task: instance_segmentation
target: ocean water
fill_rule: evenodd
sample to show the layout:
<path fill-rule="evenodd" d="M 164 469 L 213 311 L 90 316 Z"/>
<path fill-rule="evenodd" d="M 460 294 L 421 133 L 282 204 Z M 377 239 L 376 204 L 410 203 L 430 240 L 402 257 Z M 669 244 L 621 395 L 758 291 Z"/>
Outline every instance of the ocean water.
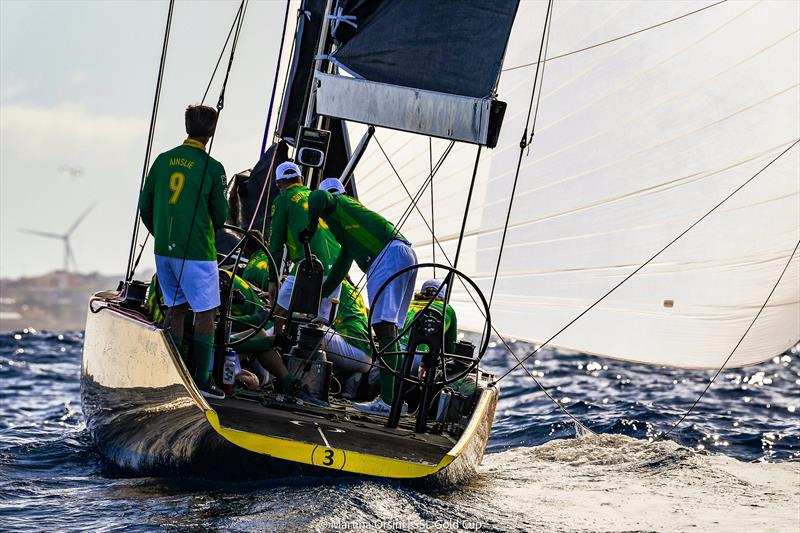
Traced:
<path fill-rule="evenodd" d="M 489 449 L 478 475 L 466 485 L 450 489 L 436 489 L 358 477 L 274 479 L 243 483 L 121 475 L 96 453 L 80 413 L 79 376 L 82 332 L 55 334 L 28 331 L 0 335 L 0 531 L 148 531 L 152 530 L 295 531 L 413 530 L 456 531 L 800 531 L 800 354 L 789 353 L 757 366 L 723 372 L 693 414 L 664 442 L 652 442 L 652 437 L 673 424 L 704 387 L 713 372 L 653 368 L 608 360 L 577 353 L 542 351 L 530 369 L 575 416 L 598 435 L 577 437 L 575 426 L 521 371 L 504 380 Z M 485 367 L 498 372 L 510 365 L 506 354 L 495 346 L 484 359 Z M 525 345 L 513 345 L 521 353 Z"/>

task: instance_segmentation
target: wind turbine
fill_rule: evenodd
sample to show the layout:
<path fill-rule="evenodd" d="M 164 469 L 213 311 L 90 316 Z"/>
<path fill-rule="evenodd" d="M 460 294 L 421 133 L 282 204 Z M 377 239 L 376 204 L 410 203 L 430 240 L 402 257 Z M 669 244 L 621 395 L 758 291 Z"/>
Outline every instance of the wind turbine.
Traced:
<path fill-rule="evenodd" d="M 96 206 L 97 202 L 95 202 L 86 209 L 73 223 L 64 234 L 58 234 L 50 232 L 28 229 L 19 229 L 22 232 L 49 238 L 53 238 L 62 240 L 64 247 L 63 268 L 65 272 L 69 272 L 69 263 L 71 262 L 76 271 L 78 269 L 76 258 L 69 241 L 71 235 L 94 207 Z"/>

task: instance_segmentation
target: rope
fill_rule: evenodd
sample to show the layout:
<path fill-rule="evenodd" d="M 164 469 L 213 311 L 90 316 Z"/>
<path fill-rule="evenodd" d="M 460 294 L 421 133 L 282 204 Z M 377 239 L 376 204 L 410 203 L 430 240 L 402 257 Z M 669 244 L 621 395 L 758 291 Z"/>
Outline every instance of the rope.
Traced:
<path fill-rule="evenodd" d="M 260 153 L 260 155 L 264 153 L 266 148 L 269 133 L 269 129 L 277 87 L 280 70 L 280 68 L 286 33 L 291 0 L 287 0 L 285 12 L 278 56 L 270 101 Z M 267 177 L 268 181 L 271 177 L 268 173 Z"/>
<path fill-rule="evenodd" d="M 717 6 L 726 2 L 728 0 L 721 0 L 717 2 L 687 13 L 642 29 L 582 48 L 544 59 L 544 62 L 552 61 L 573 55 L 627 38 L 668 24 Z M 539 61 L 502 69 L 502 72 L 511 71 L 529 67 L 539 63 Z"/>
<path fill-rule="evenodd" d="M 279 115 L 284 106 L 286 96 L 289 77 L 292 69 L 287 67 L 283 83 L 284 91 L 282 92 L 279 107 Z M 273 154 L 267 176 L 267 181 L 270 182 L 266 189 L 266 194 L 267 202 L 271 195 L 272 179 L 272 172 L 275 159 L 275 154 Z M 294 56 L 295 47 L 299 31 L 299 23 L 295 24 L 295 32 L 289 54 L 290 58 Z M 262 221 L 261 234 L 266 236 L 267 230 L 267 212 L 265 209 L 265 215 Z M 280 120 L 276 121 L 273 139 L 280 134 L 278 130 Z M 304 12 L 298 10 L 297 19 L 304 16 Z M 261 203 L 261 199 L 259 199 L 255 213 L 258 213 Z M 262 155 L 264 150 L 264 145 L 262 142 Z"/>
<path fill-rule="evenodd" d="M 800 140 L 796 140 L 787 148 L 779 154 L 752 176 L 735 189 L 708 211 L 638 267 L 632 272 L 564 326 L 532 352 L 524 357 L 521 362 L 514 366 L 495 381 L 498 382 L 504 378 L 528 359 L 537 353 L 559 335 L 601 302 L 608 296 L 630 279 L 687 233 L 715 211 L 739 191 L 760 175 L 768 168 L 780 158 L 800 142 Z"/>
<path fill-rule="evenodd" d="M 230 38 L 233 33 L 241 14 L 244 4 L 242 3 L 237 11 L 225 41 L 219 55 L 204 93 L 201 101 L 201 105 L 204 104 L 209 91 L 225 51 L 227 48 Z"/>
<path fill-rule="evenodd" d="M 553 0 L 548 3 L 539 51 L 539 59 L 536 64 L 536 68 L 531 93 L 528 112 L 524 129 L 519 145 L 519 154 L 505 221 L 489 298 L 489 306 L 493 302 L 493 298 L 507 234 L 509 222 L 521 168 L 521 164 L 525 149 L 529 145 L 528 136 L 528 129 L 534 104 L 534 97 L 537 93 L 536 89 L 539 78 L 540 64 L 542 75 L 536 100 L 536 109 L 530 135 L 530 143 L 532 143 L 535 132 L 535 126 L 538 113 L 544 75 L 544 65 L 541 61 L 542 54 L 546 56 L 546 49 L 549 44 L 549 38 L 552 16 Z"/>
<path fill-rule="evenodd" d="M 434 259 L 433 262 L 435 262 L 435 232 L 433 226 L 433 220 L 429 225 L 418 205 L 418 202 L 414 200 L 415 197 L 411 195 L 411 193 L 399 174 L 396 168 L 378 139 L 375 135 L 375 140 L 379 148 L 383 154 L 387 162 L 411 201 L 410 207 L 414 207 L 420 216 L 423 222 L 431 233 L 434 253 L 433 254 Z M 431 179 L 429 183 L 432 191 L 433 185 L 433 180 Z M 433 169 L 430 174 L 434 174 Z"/>
<path fill-rule="evenodd" d="M 800 241 L 798 241 L 780 275 L 768 295 L 766 299 L 741 337 L 723 363 L 697 398 L 676 423 L 668 430 L 662 433 L 653 440 L 656 442 L 664 439 L 670 434 L 683 422 L 698 404 L 716 380 L 720 373 L 724 369 L 755 323 L 765 308 L 781 281 L 797 251 L 800 246 Z"/>
<path fill-rule="evenodd" d="M 155 129 L 163 79 L 168 48 L 169 38 L 174 7 L 174 0 L 170 0 L 166 22 L 156 87 L 145 155 L 139 189 L 140 193 L 143 188 L 146 176 L 149 169 L 149 162 L 152 150 Z M 133 257 L 137 241 L 140 221 L 140 212 L 137 200 L 137 205 L 133 233 L 131 242 L 126 270 L 126 283 L 131 282 L 135 268 L 133 265 Z"/>

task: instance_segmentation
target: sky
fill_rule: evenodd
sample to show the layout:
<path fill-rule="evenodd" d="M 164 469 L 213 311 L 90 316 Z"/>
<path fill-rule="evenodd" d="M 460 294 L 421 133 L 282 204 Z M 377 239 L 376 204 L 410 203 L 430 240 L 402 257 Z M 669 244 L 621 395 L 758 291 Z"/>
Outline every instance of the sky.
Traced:
<path fill-rule="evenodd" d="M 0 0 L 0 277 L 13 278 L 36 275 L 62 268 L 63 244 L 58 240 L 25 234 L 19 230 L 25 228 L 61 234 L 95 201 L 96 205 L 70 238 L 80 272 L 123 273 L 126 265 L 144 159 L 168 4 L 166 0 L 130 1 L 60 1 L 40 2 Z M 285 7 L 284 0 L 250 1 L 211 155 L 224 164 L 228 176 L 253 166 L 258 159 L 274 75 Z M 175 7 L 152 157 L 181 143 L 185 137 L 183 111 L 187 105 L 200 102 L 240 2 L 236 1 L 178 1 Z M 218 73 L 206 103 L 216 104 L 222 79 Z M 142 268 L 152 268 L 152 248 L 143 253 Z M 82 173 L 68 171 L 77 167 Z"/>

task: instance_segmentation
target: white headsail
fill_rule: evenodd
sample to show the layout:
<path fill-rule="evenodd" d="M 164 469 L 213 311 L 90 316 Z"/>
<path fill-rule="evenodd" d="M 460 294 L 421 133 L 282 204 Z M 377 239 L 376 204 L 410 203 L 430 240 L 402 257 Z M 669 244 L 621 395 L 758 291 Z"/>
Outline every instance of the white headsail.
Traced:
<path fill-rule="evenodd" d="M 552 23 L 534 144 L 523 159 L 492 307 L 493 323 L 503 335 L 535 342 L 549 337 L 800 138 L 800 4 L 796 2 L 726 2 L 656 28 L 571 55 L 559 56 L 663 22 L 707 5 L 678 2 L 557 2 L 554 6 Z M 699 368 L 719 368 L 769 295 L 800 237 L 800 146 L 795 146 L 722 206 L 551 343 L 589 353 L 653 364 Z M 509 105 L 497 149 L 483 151 L 459 267 L 490 293 L 524 127 L 547 2 L 522 2 L 516 17 L 497 93 Z M 796 255 L 759 319 L 731 360 L 729 367 L 756 363 L 782 352 L 800 339 L 800 258 Z M 452 260 L 477 147 L 458 143 L 433 182 L 436 235 Z M 375 141 L 357 169 L 361 201 L 396 221 L 410 201 Z M 412 193 L 423 183 L 430 170 L 429 138 L 380 129 L 375 135 Z M 402 228 L 424 262 L 432 257 L 431 234 L 417 211 Z M 483 320 L 471 302 L 454 300 L 461 328 L 483 328 Z M 417 206 L 430 222 L 431 200 L 427 191 Z M 448 141 L 434 139 L 432 156 L 435 163 Z"/>

